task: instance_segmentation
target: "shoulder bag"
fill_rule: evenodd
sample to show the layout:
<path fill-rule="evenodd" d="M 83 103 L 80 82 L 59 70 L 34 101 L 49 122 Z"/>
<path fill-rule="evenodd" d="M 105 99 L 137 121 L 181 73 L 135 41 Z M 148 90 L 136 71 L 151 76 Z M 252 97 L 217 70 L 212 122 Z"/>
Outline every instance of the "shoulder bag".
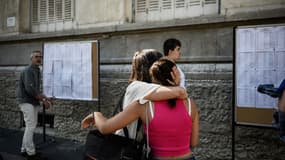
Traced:
<path fill-rule="evenodd" d="M 138 141 L 134 139 L 130 139 L 129 136 L 127 127 L 124 127 L 124 131 L 125 137 L 118 135 L 114 134 L 110 134 L 106 135 L 101 134 L 99 130 L 93 130 L 88 133 L 87 138 L 85 145 L 85 159 L 107 160 L 140 160 L 144 159 L 144 144 L 145 140 L 139 141 Z M 113 113 L 114 116 L 117 112 L 117 111 L 119 107 L 121 112 L 122 110 L 122 105 L 123 97 L 125 96 L 122 96 Z M 137 130 L 140 126 L 138 124 Z"/>

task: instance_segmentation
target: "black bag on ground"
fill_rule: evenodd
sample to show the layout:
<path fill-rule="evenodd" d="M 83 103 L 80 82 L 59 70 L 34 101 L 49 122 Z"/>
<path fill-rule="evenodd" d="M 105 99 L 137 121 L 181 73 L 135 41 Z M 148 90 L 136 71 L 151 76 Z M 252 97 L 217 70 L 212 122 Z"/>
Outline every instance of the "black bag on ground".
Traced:
<path fill-rule="evenodd" d="M 95 158 L 98 160 L 140 160 L 142 156 L 143 147 L 143 143 L 129 138 L 113 134 L 104 135 L 102 134 L 97 130 L 92 130 L 94 131 L 90 131 L 87 137 L 86 146 L 86 156 Z"/>
<path fill-rule="evenodd" d="M 85 145 L 85 158 L 91 159 L 102 160 L 139 160 L 144 159 L 144 154 L 143 156 L 144 148 L 144 144 L 145 140 L 138 141 L 133 139 L 129 138 L 128 130 L 125 126 L 123 129 L 125 136 L 125 137 L 118 135 L 114 134 L 110 134 L 106 135 L 101 134 L 99 130 L 93 130 L 88 133 Z M 125 96 L 122 96 L 115 109 L 113 113 L 114 116 L 119 108 L 122 112 L 122 105 L 123 97 Z M 137 131 L 141 125 L 138 125 Z"/>

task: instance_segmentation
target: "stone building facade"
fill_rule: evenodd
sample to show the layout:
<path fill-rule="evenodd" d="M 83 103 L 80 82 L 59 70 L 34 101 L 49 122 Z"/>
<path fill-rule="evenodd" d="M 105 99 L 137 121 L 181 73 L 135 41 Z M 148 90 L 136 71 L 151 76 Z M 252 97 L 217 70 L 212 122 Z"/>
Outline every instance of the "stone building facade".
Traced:
<path fill-rule="evenodd" d="M 202 0 L 200 5 L 195 8 L 198 14 L 189 13 L 189 16 L 183 16 L 184 10 L 180 16 L 177 9 L 170 12 L 154 10 L 153 15 L 164 15 L 157 19 L 151 15 L 150 8 L 158 6 L 164 7 L 162 1 L 151 7 L 149 1 L 146 1 L 147 14 L 145 19 L 141 19 L 138 4 L 144 1 L 126 0 L 84 1 L 74 0 L 52 1 L 20 0 L 0 1 L 0 123 L 0 127 L 19 130 L 23 127 L 21 112 L 15 102 L 15 90 L 18 80 L 20 71 L 29 63 L 29 55 L 32 50 L 42 50 L 43 43 L 52 42 L 87 40 L 99 40 L 100 44 L 100 101 L 92 101 L 64 100 L 56 99 L 52 108 L 46 112 L 53 117 L 54 124 L 52 128 L 48 128 L 48 135 L 78 140 L 83 143 L 88 131 L 79 129 L 82 118 L 92 111 L 100 109 L 105 114 L 110 116 L 115 105 L 126 87 L 130 73 L 132 55 L 137 50 L 144 48 L 155 48 L 162 51 L 162 45 L 164 40 L 173 36 L 182 41 L 182 57 L 177 63 L 185 73 L 186 79 L 186 88 L 188 93 L 197 103 L 200 115 L 200 144 L 194 151 L 197 158 L 202 160 L 215 159 L 257 159 L 282 159 L 285 147 L 278 139 L 276 130 L 269 128 L 262 128 L 234 125 L 233 119 L 234 59 L 234 34 L 236 26 L 253 25 L 280 24 L 285 22 L 285 0 L 260 1 L 240 0 L 222 0 L 212 1 Z M 48 10 L 39 10 L 40 6 L 44 7 L 49 6 L 66 6 L 58 10 L 54 8 L 53 14 L 46 17 Z M 205 7 L 207 3 L 212 4 L 209 9 Z"/>

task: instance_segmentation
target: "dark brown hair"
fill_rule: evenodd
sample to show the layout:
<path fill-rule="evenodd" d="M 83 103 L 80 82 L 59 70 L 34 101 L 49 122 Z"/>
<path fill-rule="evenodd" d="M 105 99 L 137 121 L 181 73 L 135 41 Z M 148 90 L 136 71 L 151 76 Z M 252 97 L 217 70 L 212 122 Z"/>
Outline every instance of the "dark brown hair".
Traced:
<path fill-rule="evenodd" d="M 164 86 L 174 86 L 174 81 L 176 81 L 172 78 L 171 73 L 174 66 L 175 68 L 176 64 L 174 62 L 165 58 L 162 58 L 155 62 L 154 62 L 149 71 L 150 73 L 150 75 L 154 83 L 156 83 L 160 84 Z M 176 101 L 176 99 L 172 99 L 168 100 L 168 102 L 169 106 L 170 104 L 170 107 L 175 107 Z M 171 83 L 172 81 L 173 83 Z"/>

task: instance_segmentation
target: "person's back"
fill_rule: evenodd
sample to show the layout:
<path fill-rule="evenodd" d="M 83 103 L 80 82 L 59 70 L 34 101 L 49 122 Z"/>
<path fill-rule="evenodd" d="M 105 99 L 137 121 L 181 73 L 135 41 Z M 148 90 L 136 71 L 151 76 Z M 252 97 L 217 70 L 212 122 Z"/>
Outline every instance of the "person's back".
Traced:
<path fill-rule="evenodd" d="M 149 139 L 149 144 L 152 150 L 154 157 L 171 157 L 175 156 L 184 155 L 190 152 L 190 137 L 192 129 L 192 119 L 184 103 L 184 100 L 176 100 L 176 105 L 173 107 L 169 107 L 168 101 L 159 101 L 153 102 L 153 107 L 154 108 L 150 107 L 150 113 L 153 113 L 152 119 L 149 123 L 148 128 L 144 129 L 148 133 Z"/>
<path fill-rule="evenodd" d="M 148 71 L 151 65 L 157 60 L 162 57 L 161 53 L 153 49 L 146 49 L 139 51 L 135 52 L 132 62 L 132 72 L 130 76 L 129 83 L 130 83 L 127 88 L 124 95 L 123 104 L 122 103 L 123 107 L 124 110 L 126 106 L 134 101 L 138 101 L 142 104 L 146 103 L 148 101 L 143 99 L 146 95 L 160 87 L 159 85 L 155 84 L 151 84 L 151 79 L 149 75 Z M 127 126 L 130 138 L 135 139 L 137 135 L 137 129 L 138 121 L 134 121 L 134 122 L 130 124 Z M 116 130 L 116 134 L 123 136 L 125 135 L 122 129 L 117 131 Z"/>
<path fill-rule="evenodd" d="M 189 99 L 169 99 L 164 101 L 153 101 L 154 105 L 149 105 L 150 107 L 146 106 L 146 112 L 148 116 L 149 123 L 145 121 L 145 132 L 149 140 L 149 145 L 151 149 L 153 155 L 155 159 L 182 159 L 184 160 L 195 159 L 189 147 L 193 147 L 197 145 L 199 140 L 199 120 L 195 102 Z M 174 78 L 171 74 L 179 74 L 177 70 L 174 62 L 164 58 L 165 59 L 161 59 L 154 63 L 150 69 L 150 73 L 153 82 L 166 86 L 177 86 L 179 83 L 179 76 Z"/>

